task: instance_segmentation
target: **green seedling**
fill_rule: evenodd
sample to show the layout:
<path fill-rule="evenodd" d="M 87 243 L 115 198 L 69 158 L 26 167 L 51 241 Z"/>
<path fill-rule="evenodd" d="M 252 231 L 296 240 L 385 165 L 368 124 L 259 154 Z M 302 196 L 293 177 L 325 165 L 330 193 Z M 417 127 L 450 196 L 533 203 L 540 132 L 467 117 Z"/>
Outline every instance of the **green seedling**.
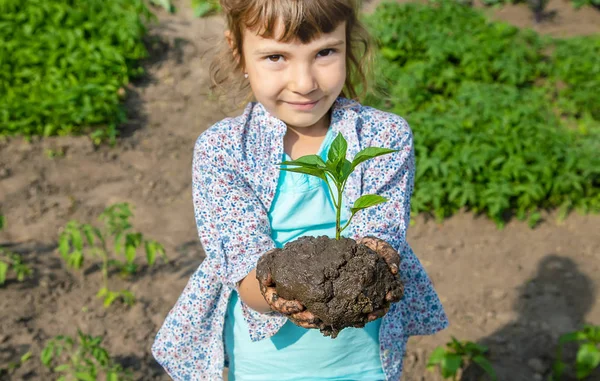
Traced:
<path fill-rule="evenodd" d="M 318 155 L 307 155 L 291 161 L 285 161 L 279 164 L 293 167 L 281 168 L 281 170 L 306 174 L 320 178 L 325 181 L 327 185 L 336 209 L 336 240 L 340 239 L 341 232 L 347 228 L 355 214 L 361 210 L 386 202 L 387 198 L 377 195 L 364 195 L 358 198 L 351 209 L 351 215 L 347 223 L 342 228 L 341 223 L 342 197 L 346 182 L 350 175 L 358 165 L 367 160 L 398 151 L 392 149 L 373 147 L 368 147 L 358 152 L 352 161 L 346 160 L 347 146 L 347 142 L 340 132 L 333 141 L 328 154 L 327 161 L 325 161 Z"/>
<path fill-rule="evenodd" d="M 4 286 L 9 271 L 14 272 L 17 279 L 20 282 L 24 281 L 26 277 L 31 276 L 32 272 L 30 267 L 23 263 L 21 255 L 12 252 L 0 246 L 0 286 Z M 5 226 L 5 217 L 0 214 L 0 230 L 3 230 Z"/>
<path fill-rule="evenodd" d="M 31 276 L 32 272 L 31 268 L 23 262 L 21 255 L 9 251 L 1 247 L 0 248 L 0 286 L 3 286 L 5 284 L 7 277 L 9 271 L 13 272 L 19 282 L 23 282 L 27 277 Z"/>
<path fill-rule="evenodd" d="M 20 368 L 20 367 L 28 361 L 29 361 L 32 355 L 31 352 L 28 351 L 20 357 L 19 361 L 13 362 L 9 362 L 7 366 L 4 368 L 0 368 L 0 376 L 11 374 L 16 370 Z"/>
<path fill-rule="evenodd" d="M 68 381 L 72 380 L 83 381 L 95 381 L 101 379 L 108 381 L 124 381 L 133 380 L 130 370 L 124 370 L 121 365 L 114 363 L 106 349 L 101 346 L 102 337 L 95 337 L 85 334 L 78 330 L 77 342 L 72 337 L 60 335 L 53 338 L 47 343 L 40 356 L 41 361 L 46 367 L 51 368 L 53 372 L 63 374 L 56 380 L 61 381 Z"/>
<path fill-rule="evenodd" d="M 62 158 L 65 156 L 65 151 L 63 148 L 59 148 L 55 150 L 53 149 L 46 149 L 45 154 L 46 152 L 46 155 L 49 159 Z"/>
<path fill-rule="evenodd" d="M 564 345 L 568 343 L 574 342 L 579 344 L 575 364 L 575 374 L 578 380 L 582 380 L 589 376 L 600 364 L 600 326 L 586 325 L 583 329 L 562 335 L 559 340 L 556 359 L 553 365 L 552 373 L 550 381 L 559 381 L 569 366 L 563 361 L 562 352 Z"/>
<path fill-rule="evenodd" d="M 497 380 L 495 373 L 490 362 L 485 356 L 488 349 L 485 347 L 469 341 L 459 341 L 453 336 L 451 342 L 446 344 L 446 348 L 442 347 L 438 347 L 434 350 L 429 358 L 427 365 L 427 369 L 431 371 L 439 367 L 441 374 L 444 379 L 452 378 L 452 380 L 456 381 L 458 376 L 459 370 L 463 369 L 468 363 L 475 363 L 487 373 L 493 380 Z"/>
<path fill-rule="evenodd" d="M 162 258 L 164 262 L 168 262 L 164 248 L 159 242 L 146 239 L 140 232 L 131 232 L 132 226 L 129 221 L 132 213 L 127 203 L 120 203 L 106 208 L 98 218 L 104 223 L 104 233 L 98 227 L 73 221 L 68 222 L 59 238 L 59 251 L 61 256 L 65 261 L 68 267 L 75 269 L 82 269 L 86 257 L 94 257 L 102 259 L 101 268 L 103 280 L 103 286 L 99 291 L 97 296 L 104 299 L 104 304 L 106 308 L 119 298 L 128 305 L 132 305 L 136 297 L 128 290 L 117 291 L 111 291 L 108 286 L 109 270 L 114 267 L 125 277 L 135 274 L 139 268 L 135 258 L 139 249 L 144 246 L 146 257 L 146 261 L 149 266 L 154 266 L 158 255 Z M 113 244 L 110 249 L 108 239 L 112 240 Z"/>

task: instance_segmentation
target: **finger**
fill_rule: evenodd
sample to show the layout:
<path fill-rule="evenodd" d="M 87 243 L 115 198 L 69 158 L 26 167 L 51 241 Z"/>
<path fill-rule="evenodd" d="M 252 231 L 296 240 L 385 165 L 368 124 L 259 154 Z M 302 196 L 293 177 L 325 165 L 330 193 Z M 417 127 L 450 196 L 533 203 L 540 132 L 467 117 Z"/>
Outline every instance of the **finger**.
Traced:
<path fill-rule="evenodd" d="M 385 308 L 380 310 L 379 310 L 372 313 L 368 315 L 368 321 L 370 322 L 382 317 L 389 311 L 389 308 Z"/>
<path fill-rule="evenodd" d="M 320 319 L 316 318 L 312 320 L 304 320 L 294 319 L 293 317 L 289 316 L 288 315 L 288 319 L 297 325 L 304 328 L 309 329 L 321 328 L 322 322 Z"/>
<path fill-rule="evenodd" d="M 321 319 L 319 319 L 313 314 L 309 311 L 305 310 L 300 312 L 294 313 L 290 315 L 291 318 L 298 321 L 302 321 L 314 323 L 319 321 Z"/>
<path fill-rule="evenodd" d="M 273 309 L 283 314 L 288 315 L 298 313 L 303 310 L 304 310 L 304 306 L 299 302 L 295 300 L 288 300 L 283 298 L 279 296 L 274 288 L 268 288 L 268 291 L 270 298 L 265 300 L 270 303 L 272 308 Z"/>
<path fill-rule="evenodd" d="M 395 303 L 401 300 L 404 292 L 403 287 L 400 288 L 394 291 L 388 291 L 386 295 L 386 301 Z"/>
<path fill-rule="evenodd" d="M 398 252 L 387 242 L 378 238 L 370 236 L 365 236 L 358 242 L 368 247 L 382 257 L 387 264 L 391 271 L 394 275 L 398 274 L 399 270 L 400 258 Z"/>
<path fill-rule="evenodd" d="M 367 236 L 365 236 L 358 241 L 359 244 L 362 244 L 370 248 L 371 250 L 376 251 L 377 251 L 377 245 L 375 237 Z"/>
<path fill-rule="evenodd" d="M 314 329 L 319 328 L 319 326 L 318 324 L 300 321 L 294 321 L 293 319 L 289 319 L 295 324 L 303 328 L 308 329 Z"/>
<path fill-rule="evenodd" d="M 390 302 L 391 301 L 394 299 L 394 293 L 392 291 L 388 291 L 386 295 L 386 301 Z"/>
<path fill-rule="evenodd" d="M 391 272 L 395 275 L 398 273 L 399 269 L 400 262 L 400 258 L 398 253 L 388 242 L 381 240 L 377 240 L 376 245 L 376 252 L 385 260 L 389 267 Z"/>
<path fill-rule="evenodd" d="M 268 287 L 274 285 L 274 284 L 270 270 L 266 275 L 264 279 L 259 279 L 259 282 L 260 284 Z"/>

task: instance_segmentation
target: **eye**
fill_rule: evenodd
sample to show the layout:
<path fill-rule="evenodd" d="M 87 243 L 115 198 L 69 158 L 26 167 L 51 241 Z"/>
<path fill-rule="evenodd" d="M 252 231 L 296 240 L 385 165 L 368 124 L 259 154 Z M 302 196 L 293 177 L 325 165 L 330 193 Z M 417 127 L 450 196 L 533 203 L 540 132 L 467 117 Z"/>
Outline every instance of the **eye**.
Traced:
<path fill-rule="evenodd" d="M 283 56 L 281 55 L 270 55 L 265 57 L 265 59 L 269 61 L 274 63 L 281 62 L 281 61 L 283 58 Z"/>
<path fill-rule="evenodd" d="M 324 49 L 319 52 L 318 55 L 319 56 L 323 57 L 330 56 L 337 52 L 337 49 L 329 48 L 325 49 Z"/>

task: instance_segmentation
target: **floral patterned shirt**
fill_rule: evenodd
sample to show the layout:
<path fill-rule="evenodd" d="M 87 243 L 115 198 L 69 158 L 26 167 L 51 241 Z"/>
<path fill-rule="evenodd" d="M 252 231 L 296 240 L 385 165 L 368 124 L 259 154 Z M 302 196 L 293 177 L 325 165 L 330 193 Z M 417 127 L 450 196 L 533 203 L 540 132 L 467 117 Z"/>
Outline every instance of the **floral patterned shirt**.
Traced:
<path fill-rule="evenodd" d="M 273 116 L 259 103 L 251 102 L 240 116 L 220 121 L 201 134 L 195 145 L 192 170 L 194 211 L 199 237 L 207 257 L 192 276 L 158 333 L 152 348 L 152 354 L 174 380 L 222 380 L 224 361 L 223 326 L 228 301 L 232 290 L 254 268 L 259 257 L 276 246 L 270 235 L 268 215 L 276 190 L 280 170 L 278 165 L 284 152 L 283 138 L 287 130 L 285 123 Z M 400 380 L 407 336 L 432 334 L 447 327 L 448 321 L 440 301 L 426 272 L 406 241 L 406 232 L 410 218 L 410 198 L 413 191 L 415 164 L 412 132 L 403 118 L 339 97 L 332 106 L 331 127 L 335 134 L 341 133 L 348 142 L 347 156 L 350 160 L 363 148 L 372 146 L 396 149 L 397 152 L 372 159 L 359 165 L 347 181 L 343 196 L 349 206 L 363 194 L 377 194 L 388 198 L 387 202 L 357 213 L 348 227 L 347 236 L 356 240 L 368 235 L 375 236 L 388 242 L 401 254 L 400 276 L 406 288 L 402 301 L 393 304 L 382 320 L 380 340 L 382 364 L 388 380 Z M 251 340 L 261 340 L 272 336 L 286 323 L 286 317 L 275 312 L 260 314 L 242 303 L 244 317 L 249 327 Z"/>

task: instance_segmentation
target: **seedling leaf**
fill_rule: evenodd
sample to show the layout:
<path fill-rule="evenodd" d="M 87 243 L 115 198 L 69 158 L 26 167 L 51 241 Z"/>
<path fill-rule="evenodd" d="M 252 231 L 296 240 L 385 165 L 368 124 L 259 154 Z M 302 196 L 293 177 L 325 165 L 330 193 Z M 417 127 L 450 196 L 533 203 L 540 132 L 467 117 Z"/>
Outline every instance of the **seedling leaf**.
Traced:
<path fill-rule="evenodd" d="M 427 367 L 429 369 L 433 368 L 437 365 L 441 363 L 443 358 L 445 357 L 446 352 L 444 348 L 442 347 L 438 347 L 434 349 L 434 350 L 431 354 L 428 360 Z"/>
<path fill-rule="evenodd" d="M 321 169 L 310 168 L 304 167 L 299 167 L 297 168 L 281 168 L 281 170 L 283 170 L 291 172 L 301 173 L 310 175 L 318 177 L 326 181 L 325 171 Z"/>
<path fill-rule="evenodd" d="M 446 378 L 447 377 L 451 377 L 455 375 L 460 368 L 462 364 L 462 359 L 460 355 L 452 353 L 447 353 L 442 360 L 441 363 L 442 376 Z"/>
<path fill-rule="evenodd" d="M 149 265 L 153 265 L 155 261 L 156 255 L 156 248 L 153 242 L 146 241 L 145 244 L 146 253 L 147 261 Z"/>
<path fill-rule="evenodd" d="M 600 365 L 600 351 L 594 343 L 587 342 L 581 345 L 577 353 L 576 362 L 576 374 L 578 379 L 582 379 L 590 375 L 593 370 Z"/>
<path fill-rule="evenodd" d="M 347 150 L 347 142 L 341 133 L 338 134 L 332 143 L 329 150 L 328 155 L 328 161 L 332 163 L 334 167 L 338 167 L 339 163 L 345 158 Z"/>
<path fill-rule="evenodd" d="M 77 380 L 80 381 L 96 381 L 96 377 L 88 373 L 82 372 L 77 372 L 76 375 Z"/>
<path fill-rule="evenodd" d="M 69 370 L 70 369 L 70 365 L 68 364 L 63 364 L 54 368 L 54 372 L 64 372 Z"/>
<path fill-rule="evenodd" d="M 68 234 L 64 233 L 62 233 L 59 240 L 59 251 L 63 259 L 67 260 L 70 248 L 70 238 Z"/>
<path fill-rule="evenodd" d="M 361 163 L 365 161 L 376 157 L 395 152 L 399 152 L 397 150 L 385 148 L 373 147 L 367 147 L 359 152 L 354 158 L 352 162 L 352 171 Z"/>
<path fill-rule="evenodd" d="M 360 210 L 364 209 L 386 202 L 387 198 L 377 195 L 363 195 L 356 200 L 353 207 L 350 209 L 353 214 Z"/>
<path fill-rule="evenodd" d="M 42 362 L 46 367 L 50 367 L 50 364 L 54 356 L 54 345 L 55 345 L 53 341 L 50 341 L 43 350 L 40 356 L 40 358 Z"/>
<path fill-rule="evenodd" d="M 569 342 L 581 341 L 586 339 L 585 333 L 580 331 L 576 331 L 576 332 L 567 333 L 562 335 L 559 339 L 559 345 L 563 345 Z"/>
<path fill-rule="evenodd" d="M 94 231 L 92 226 L 88 224 L 84 224 L 82 227 L 82 229 L 89 245 L 92 246 L 96 245 L 95 244 Z"/>
<path fill-rule="evenodd" d="M 2 261 L 0 261 L 0 286 L 5 284 L 6 278 L 6 277 L 8 269 L 8 264 Z"/>
<path fill-rule="evenodd" d="M 497 378 L 494 370 L 490 362 L 484 357 L 480 355 L 473 357 L 473 362 L 474 362 L 482 368 L 494 381 L 498 379 Z"/>
<path fill-rule="evenodd" d="M 278 165 L 290 165 L 306 167 L 308 166 L 318 168 L 326 168 L 326 164 L 319 155 L 305 155 L 295 160 L 289 161 L 284 161 Z"/>

